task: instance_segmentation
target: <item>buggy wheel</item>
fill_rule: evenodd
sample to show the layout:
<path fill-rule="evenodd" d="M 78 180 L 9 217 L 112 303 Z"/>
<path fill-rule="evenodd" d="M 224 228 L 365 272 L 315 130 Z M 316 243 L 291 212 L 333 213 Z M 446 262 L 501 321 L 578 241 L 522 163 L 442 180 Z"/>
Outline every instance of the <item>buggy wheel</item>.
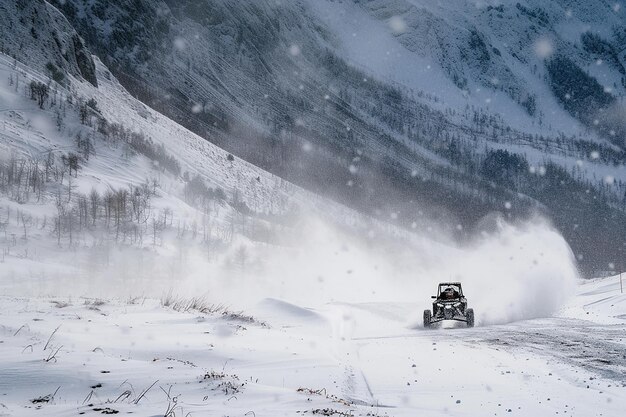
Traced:
<path fill-rule="evenodd" d="M 467 327 L 474 327 L 474 312 L 472 308 L 468 308 L 466 311 L 466 319 Z"/>
<path fill-rule="evenodd" d="M 430 328 L 431 324 L 432 315 L 430 310 L 424 310 L 423 319 L 424 328 Z"/>

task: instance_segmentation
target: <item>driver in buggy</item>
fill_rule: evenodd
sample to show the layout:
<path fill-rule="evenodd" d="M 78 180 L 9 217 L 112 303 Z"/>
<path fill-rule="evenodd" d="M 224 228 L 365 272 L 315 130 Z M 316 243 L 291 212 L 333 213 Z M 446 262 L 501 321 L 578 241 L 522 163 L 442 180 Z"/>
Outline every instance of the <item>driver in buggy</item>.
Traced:
<path fill-rule="evenodd" d="M 452 287 L 448 287 L 441 293 L 442 297 L 441 298 L 445 300 L 450 300 L 454 299 L 459 298 L 459 292 L 455 289 Z"/>

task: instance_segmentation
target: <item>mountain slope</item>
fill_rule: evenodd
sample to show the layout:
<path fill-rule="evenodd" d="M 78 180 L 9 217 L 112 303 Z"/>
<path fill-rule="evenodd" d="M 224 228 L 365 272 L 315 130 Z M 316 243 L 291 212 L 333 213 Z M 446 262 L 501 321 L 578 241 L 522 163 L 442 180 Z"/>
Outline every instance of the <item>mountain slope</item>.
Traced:
<path fill-rule="evenodd" d="M 600 138 L 540 137 L 506 127 L 504 118 L 481 111 L 447 109 L 439 99 L 375 77 L 338 57 L 338 48 L 307 57 L 301 44 L 290 43 L 286 61 L 266 48 L 231 78 L 178 77 L 181 67 L 150 58 L 139 80 L 127 85 L 144 94 L 153 74 L 152 105 L 170 102 L 154 92 L 176 91 L 214 99 L 243 121 L 213 118 L 211 134 L 195 133 L 134 98 L 101 60 L 84 48 L 70 49 L 76 34 L 54 7 L 44 2 L 17 1 L 0 5 L 0 38 L 7 47 L 0 58 L 0 414 L 60 416 L 86 414 L 291 416 L 295 415 L 396 416 L 503 413 L 619 415 L 624 406 L 624 296 L 618 294 L 618 277 L 580 283 L 574 254 L 560 233 L 538 215 L 525 223 L 514 218 L 536 209 L 552 215 L 574 244 L 576 255 L 606 251 L 585 264 L 590 270 L 616 258 L 611 239 L 622 232 L 617 181 L 606 181 L 619 165 L 619 147 Z M 139 0 L 114 3 L 88 2 L 88 12 L 105 17 L 108 11 L 133 14 L 129 26 L 143 34 L 152 11 L 156 20 L 173 10 L 190 27 L 218 25 L 208 39 L 228 41 L 230 23 L 259 39 L 279 26 L 300 37 L 302 29 L 317 31 L 329 48 L 340 40 L 293 13 L 307 9 L 280 10 L 281 20 L 272 19 L 275 4 L 263 3 L 218 8 L 222 15 L 191 7 L 197 2 L 167 2 L 172 9 Z M 434 282 L 461 279 L 479 326 L 473 329 L 417 330 L 422 310 L 429 307 Z M 264 164 L 361 210 L 308 191 L 207 141 L 206 137 L 248 145 L 254 129 L 276 145 L 251 147 L 250 154 Z M 213 105 L 179 97 L 173 103 L 193 104 L 190 110 L 170 104 L 162 108 L 196 127 L 216 115 Z M 235 85 L 253 70 L 267 71 L 268 106 L 251 106 L 261 87 Z M 481 218 L 475 233 L 464 226 L 494 206 L 512 215 Z M 146 51 L 136 45 L 120 56 L 134 66 Z M 312 98 L 323 92 L 322 107 L 308 111 Z M 102 35 L 116 31 L 114 21 L 102 21 Z M 72 19 L 87 19 L 87 10 L 77 8 Z M 595 151 L 593 158 L 577 163 L 577 155 Z M 283 77 L 271 72 L 289 69 L 299 72 Z M 295 83 L 304 68 L 318 68 Z M 450 229 L 469 240 L 456 243 Z M 244 11 L 256 25 L 245 26 Z M 272 132 L 276 115 L 284 117 Z M 184 52 L 184 39 L 173 43 Z"/>
<path fill-rule="evenodd" d="M 105 294 L 120 287 L 133 294 L 147 292 L 156 296 L 169 288 L 187 292 L 217 288 L 223 290 L 222 299 L 234 289 L 237 300 L 260 293 L 331 297 L 336 293 L 353 300 L 398 296 L 398 289 L 460 274 L 493 277 L 512 267 L 511 256 L 525 246 L 530 252 L 516 263 L 514 278 L 534 276 L 541 282 L 546 276 L 575 277 L 571 252 L 560 236 L 540 218 L 514 227 L 495 217 L 482 223 L 483 232 L 465 246 L 453 242 L 449 229 L 464 233 L 461 223 L 435 223 L 420 202 L 411 204 L 411 232 L 397 226 L 398 207 L 390 204 L 395 211 L 378 213 L 388 221 L 382 221 L 300 188 L 219 148 L 132 97 L 98 58 L 94 58 L 97 87 L 81 77 L 66 73 L 62 84 L 34 68 L 40 57 L 23 55 L 24 62 L 0 54 L 0 67 L 5 81 L 0 85 L 1 150 L 0 171 L 0 226 L 4 230 L 2 259 L 8 278 L 1 283 L 8 292 L 51 293 L 72 291 Z M 474 265 L 482 253 L 495 253 L 483 247 L 494 243 L 503 253 L 483 265 Z M 362 166 L 355 156 L 348 181 L 358 181 Z M 42 277 L 35 287 L 24 284 L 25 277 Z M 446 162 L 433 151 L 427 157 L 445 167 Z M 426 190 L 433 182 L 410 176 Z M 455 184 L 458 193 L 472 195 L 459 184 Z M 456 259 L 456 263 L 445 269 L 446 259 Z M 552 254 L 537 266 L 537 257 Z M 540 239 L 542 244 L 528 244 L 529 239 Z M 26 38 L 35 44 L 46 39 Z M 71 262 L 66 259 L 69 253 L 77 258 Z"/>
<path fill-rule="evenodd" d="M 45 73 L 59 83 L 65 83 L 65 72 L 75 76 L 79 76 L 97 87 L 94 62 L 82 39 L 63 15 L 45 0 L 27 1 L 12 1 L 3 3 L 0 7 L 0 23 L 3 28 L 3 35 L 0 44 L 0 51 L 16 58 L 28 57 L 33 64 L 33 68 Z"/>
<path fill-rule="evenodd" d="M 208 140 L 253 163 L 294 182 L 373 215 L 391 217 L 404 226 L 421 221 L 415 212 L 426 212 L 463 238 L 456 225 L 471 231 L 485 214 L 512 204 L 505 214 L 517 219 L 539 211 L 551 217 L 570 242 L 587 272 L 602 270 L 621 257 L 625 245 L 605 244 L 600 251 L 590 241 L 623 241 L 624 160 L 623 137 L 618 107 L 575 107 L 566 103 L 568 95 L 604 94 L 612 105 L 625 92 L 622 81 L 623 59 L 619 47 L 624 25 L 622 10 L 600 0 L 594 7 L 580 1 L 520 4 L 510 1 L 483 7 L 463 2 L 438 3 L 402 0 L 387 2 L 316 1 L 235 3 L 218 1 L 149 2 L 120 0 L 105 3 L 71 0 L 56 3 L 126 88 L 147 103 Z M 507 163 L 492 152 L 502 148 L 525 159 L 530 172 L 519 171 L 510 183 L 489 176 L 489 162 Z M 583 83 L 550 75 L 547 64 L 562 55 L 571 60 L 575 74 L 591 74 Z M 572 186 L 561 187 L 562 201 L 553 202 L 551 189 L 563 182 Z M 612 225 L 599 231 L 594 219 L 600 217 Z M 615 236 L 608 240 L 602 236 L 615 229 Z M 551 173 L 551 179 L 535 178 L 545 172 Z"/>

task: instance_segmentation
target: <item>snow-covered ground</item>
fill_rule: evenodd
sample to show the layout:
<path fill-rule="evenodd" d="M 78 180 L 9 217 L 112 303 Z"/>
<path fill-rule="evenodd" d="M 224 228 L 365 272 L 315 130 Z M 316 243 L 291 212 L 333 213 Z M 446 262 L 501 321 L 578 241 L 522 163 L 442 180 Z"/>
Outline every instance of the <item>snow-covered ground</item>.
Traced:
<path fill-rule="evenodd" d="M 579 284 L 576 295 L 553 317 L 469 329 L 453 327 L 425 331 L 408 321 L 419 303 L 329 303 L 318 305 L 297 305 L 265 297 L 243 315 L 176 311 L 155 299 L 17 298 L 3 296 L 0 301 L 0 415 L 35 415 L 58 416 L 127 413 L 148 416 L 176 415 L 283 416 L 311 415 L 400 416 L 538 415 L 619 416 L 626 406 L 626 296 L 620 293 L 618 276 Z M 416 299 L 427 298 L 427 294 L 416 294 Z"/>
<path fill-rule="evenodd" d="M 49 82 L 41 73 L 0 54 L 0 162 L 23 161 L 21 167 L 77 151 L 76 135 L 92 139 L 96 151 L 80 162 L 82 167 L 30 193 L 31 182 L 8 182 L 0 203 L 0 415 L 49 415 L 54 416 L 130 413 L 143 416 L 227 415 L 232 416 L 329 415 L 382 416 L 519 414 L 617 415 L 624 408 L 626 304 L 616 277 L 580 283 L 571 251 L 562 237 L 540 218 L 515 227 L 496 220 L 485 234 L 462 246 L 450 242 L 438 226 L 426 220 L 409 233 L 306 191 L 227 153 L 139 102 L 124 90 L 99 60 L 95 67 L 100 87 L 70 77 L 70 89 L 52 85 L 50 101 L 40 108 L 25 88 L 31 80 Z M 102 204 L 92 224 L 86 224 L 76 195 L 134 188 L 147 181 L 155 185 L 147 217 L 140 223 L 141 239 L 118 237 Z M 470 330 L 453 326 L 424 332 L 418 320 L 438 280 L 461 279 L 480 326 Z M 100 116 L 146 136 L 180 163 L 181 175 L 166 171 L 158 162 L 98 133 L 98 126 L 79 122 L 79 102 L 96 99 Z M 207 210 L 185 199 L 185 187 L 195 175 L 226 195 Z M 81 218 L 80 231 L 73 229 L 72 216 Z M 164 231 L 157 233 L 157 222 L 165 215 L 163 223 Z M 30 196 L 10 195 L 16 189 Z M 236 206 L 245 202 L 250 213 Z"/>

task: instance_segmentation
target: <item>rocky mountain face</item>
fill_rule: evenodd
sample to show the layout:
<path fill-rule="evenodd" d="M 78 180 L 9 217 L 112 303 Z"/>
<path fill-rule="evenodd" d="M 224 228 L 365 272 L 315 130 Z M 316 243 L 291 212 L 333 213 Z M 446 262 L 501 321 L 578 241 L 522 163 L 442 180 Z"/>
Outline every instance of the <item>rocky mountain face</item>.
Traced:
<path fill-rule="evenodd" d="M 376 0 L 318 0 L 233 2 L 218 0 L 52 0 L 31 2 L 12 1 L 2 5 L 2 48 L 17 59 L 48 68 L 51 77 L 61 78 L 64 71 L 96 83 L 88 49 L 97 55 L 131 93 L 172 119 L 240 157 L 292 181 L 365 212 L 410 227 L 426 230 L 434 218 L 463 240 L 485 225 L 484 216 L 496 211 L 513 220 L 540 213 L 550 217 L 570 243 L 584 271 L 590 274 L 617 266 L 626 251 L 626 217 L 623 210 L 626 181 L 622 98 L 624 94 L 626 24 L 620 6 L 609 2 L 571 0 L 469 3 L 464 1 Z"/>
<path fill-rule="evenodd" d="M 61 12 L 43 0 L 27 1 L 5 1 L 0 6 L 0 50 L 5 53 L 20 60 L 27 60 L 32 63 L 34 68 L 46 73 L 57 82 L 64 83 L 65 73 L 83 78 L 97 87 L 97 82 L 94 63 L 91 54 L 81 38 Z"/>

